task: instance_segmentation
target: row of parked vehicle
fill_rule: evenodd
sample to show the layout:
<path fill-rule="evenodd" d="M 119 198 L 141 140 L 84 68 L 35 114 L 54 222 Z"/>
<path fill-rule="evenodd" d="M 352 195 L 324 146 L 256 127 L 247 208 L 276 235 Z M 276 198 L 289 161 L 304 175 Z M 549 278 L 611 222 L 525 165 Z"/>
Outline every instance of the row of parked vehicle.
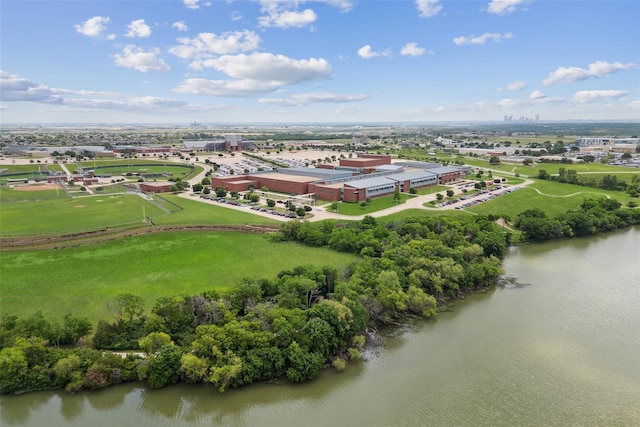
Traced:
<path fill-rule="evenodd" d="M 483 190 L 473 195 L 467 195 L 455 200 L 449 201 L 455 203 L 459 203 L 460 201 L 471 200 L 461 205 L 455 206 L 455 209 L 461 209 L 465 208 L 490 200 L 499 196 L 513 192 L 518 190 L 522 188 L 521 186 L 512 187 L 504 186 L 497 186 L 487 190 Z M 484 197 L 477 197 L 482 196 Z"/>
<path fill-rule="evenodd" d="M 258 206 L 252 206 L 250 209 L 262 212 L 268 213 L 274 215 L 281 216 L 289 218 L 296 218 L 296 214 L 289 212 L 283 212 L 270 209 L 263 208 Z"/>
<path fill-rule="evenodd" d="M 252 206 L 242 202 L 235 200 L 231 200 L 220 197 L 213 195 L 202 195 L 201 198 L 206 200 L 210 200 L 224 204 L 228 204 L 234 206 L 243 207 L 247 207 L 253 210 L 263 212 L 274 215 L 290 218 L 296 218 L 295 213 L 289 212 L 283 212 L 258 206 Z"/>

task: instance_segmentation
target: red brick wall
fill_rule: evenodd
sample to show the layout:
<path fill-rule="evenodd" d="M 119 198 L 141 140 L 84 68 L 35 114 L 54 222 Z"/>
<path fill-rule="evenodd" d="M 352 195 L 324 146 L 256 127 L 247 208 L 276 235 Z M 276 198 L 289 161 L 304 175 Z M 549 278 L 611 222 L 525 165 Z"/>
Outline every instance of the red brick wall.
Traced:
<path fill-rule="evenodd" d="M 313 184 L 309 184 L 308 189 L 310 193 L 315 193 L 319 199 L 323 200 L 332 201 L 340 201 L 340 194 L 341 193 L 340 188 L 331 187 L 327 187 L 320 185 L 311 183 Z"/>
<path fill-rule="evenodd" d="M 365 189 L 360 189 L 344 186 L 344 193 L 343 200 L 347 202 L 360 202 L 366 200 Z"/>
<path fill-rule="evenodd" d="M 171 187 L 171 184 L 169 184 L 161 186 L 153 186 L 142 183 L 140 183 L 140 189 L 145 192 L 158 193 L 165 192 L 169 192 Z"/>

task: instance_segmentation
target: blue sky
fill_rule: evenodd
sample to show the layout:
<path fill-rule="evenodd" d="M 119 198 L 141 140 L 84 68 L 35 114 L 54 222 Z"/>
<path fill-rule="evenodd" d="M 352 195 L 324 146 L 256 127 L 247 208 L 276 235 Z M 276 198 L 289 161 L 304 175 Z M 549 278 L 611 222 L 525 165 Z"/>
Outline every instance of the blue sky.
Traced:
<path fill-rule="evenodd" d="M 540 120 L 640 120 L 640 1 L 581 1 L 521 0 L 465 1 L 409 0 L 241 1 L 228 0 L 105 1 L 0 1 L 0 111 L 1 123 L 257 123 L 501 121 L 506 114 L 516 118 L 540 116 Z"/>

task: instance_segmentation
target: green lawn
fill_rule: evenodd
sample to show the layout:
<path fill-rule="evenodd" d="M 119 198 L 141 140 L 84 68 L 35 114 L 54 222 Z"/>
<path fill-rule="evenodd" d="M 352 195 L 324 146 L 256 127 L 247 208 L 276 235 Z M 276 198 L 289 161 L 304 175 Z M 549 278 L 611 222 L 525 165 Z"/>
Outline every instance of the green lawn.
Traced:
<path fill-rule="evenodd" d="M 190 174 L 192 168 L 191 164 L 154 160 L 125 159 L 123 160 L 111 160 L 89 161 L 80 162 L 79 165 L 86 170 L 94 170 L 96 174 L 107 174 L 118 175 L 130 173 L 135 174 L 155 174 L 170 173 L 181 177 Z"/>
<path fill-rule="evenodd" d="M 62 169 L 60 165 L 56 164 L 31 163 L 29 164 L 22 164 L 18 165 L 14 164 L 0 164 L 0 169 L 7 169 L 6 173 L 19 173 L 42 172 L 46 172 L 47 168 L 53 172 L 62 172 Z"/>
<path fill-rule="evenodd" d="M 68 199 L 67 194 L 60 188 L 57 190 L 41 190 L 21 191 L 6 187 L 0 187 L 0 203 L 3 205 L 10 203 L 43 200 Z"/>
<path fill-rule="evenodd" d="M 357 203 L 347 203 L 345 202 L 339 203 L 338 213 L 344 215 L 350 215 L 354 216 L 363 215 L 393 207 L 398 205 L 402 205 L 410 197 L 414 197 L 406 194 L 400 194 L 400 200 L 396 203 L 392 195 L 373 199 L 364 207 Z"/>
<path fill-rule="evenodd" d="M 180 224 L 203 225 L 216 224 L 225 225 L 230 224 L 273 225 L 280 224 L 280 221 L 259 215 L 253 214 L 249 208 L 246 208 L 246 212 L 228 208 L 213 204 L 205 203 L 195 200 L 185 199 L 172 194 L 163 194 L 160 198 L 165 200 L 170 204 L 178 209 L 170 215 L 161 215 L 152 218 L 156 225 L 173 225 Z"/>
<path fill-rule="evenodd" d="M 40 309 L 46 316 L 60 317 L 69 312 L 90 318 L 93 323 L 107 316 L 104 306 L 104 301 L 121 293 L 131 293 L 144 297 L 146 309 L 150 309 L 157 298 L 163 296 L 190 295 L 213 289 L 224 289 L 234 285 L 244 278 L 272 278 L 282 270 L 305 264 L 345 266 L 355 260 L 356 256 L 326 249 L 314 248 L 291 242 L 273 243 L 264 235 L 238 233 L 188 232 L 175 232 L 132 237 L 110 242 L 66 249 L 3 253 L 0 265 L 1 287 L 0 313 L 27 316 Z"/>
<path fill-rule="evenodd" d="M 91 196 L 72 198 L 58 198 L 45 200 L 31 199 L 16 203 L 3 203 L 0 212 L 0 236 L 57 234 L 68 232 L 88 231 L 108 227 L 115 227 L 127 225 L 142 224 L 145 216 L 156 218 L 166 215 L 165 211 L 136 195 L 108 195 L 103 196 Z"/>
<path fill-rule="evenodd" d="M 476 205 L 466 209 L 473 213 L 480 214 L 507 215 L 513 219 L 522 211 L 533 208 L 539 208 L 551 216 L 573 209 L 578 208 L 583 201 L 588 198 L 597 198 L 609 196 L 619 201 L 624 205 L 631 199 L 628 195 L 618 192 L 613 192 L 595 188 L 539 180 L 533 184 L 516 191 Z"/>

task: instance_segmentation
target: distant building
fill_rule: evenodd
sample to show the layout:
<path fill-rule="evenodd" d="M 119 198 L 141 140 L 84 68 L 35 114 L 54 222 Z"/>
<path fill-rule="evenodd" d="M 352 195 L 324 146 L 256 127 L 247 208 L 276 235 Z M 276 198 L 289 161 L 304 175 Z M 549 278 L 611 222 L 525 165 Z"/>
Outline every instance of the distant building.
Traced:
<path fill-rule="evenodd" d="M 139 183 L 139 187 L 143 192 L 152 193 L 159 193 L 170 192 L 172 187 L 176 183 L 169 181 L 154 181 L 152 182 L 143 182 Z"/>
<path fill-rule="evenodd" d="M 615 145 L 630 144 L 636 146 L 640 144 L 640 138 L 623 138 L 601 137 L 582 137 L 575 140 L 575 145 L 579 147 L 611 147 Z"/>
<path fill-rule="evenodd" d="M 226 134 L 223 140 L 200 140 L 192 141 L 188 140 L 183 142 L 185 149 L 190 150 L 202 150 L 211 152 L 226 151 L 241 151 L 251 149 L 256 146 L 254 141 L 244 141 L 241 134 Z"/>

